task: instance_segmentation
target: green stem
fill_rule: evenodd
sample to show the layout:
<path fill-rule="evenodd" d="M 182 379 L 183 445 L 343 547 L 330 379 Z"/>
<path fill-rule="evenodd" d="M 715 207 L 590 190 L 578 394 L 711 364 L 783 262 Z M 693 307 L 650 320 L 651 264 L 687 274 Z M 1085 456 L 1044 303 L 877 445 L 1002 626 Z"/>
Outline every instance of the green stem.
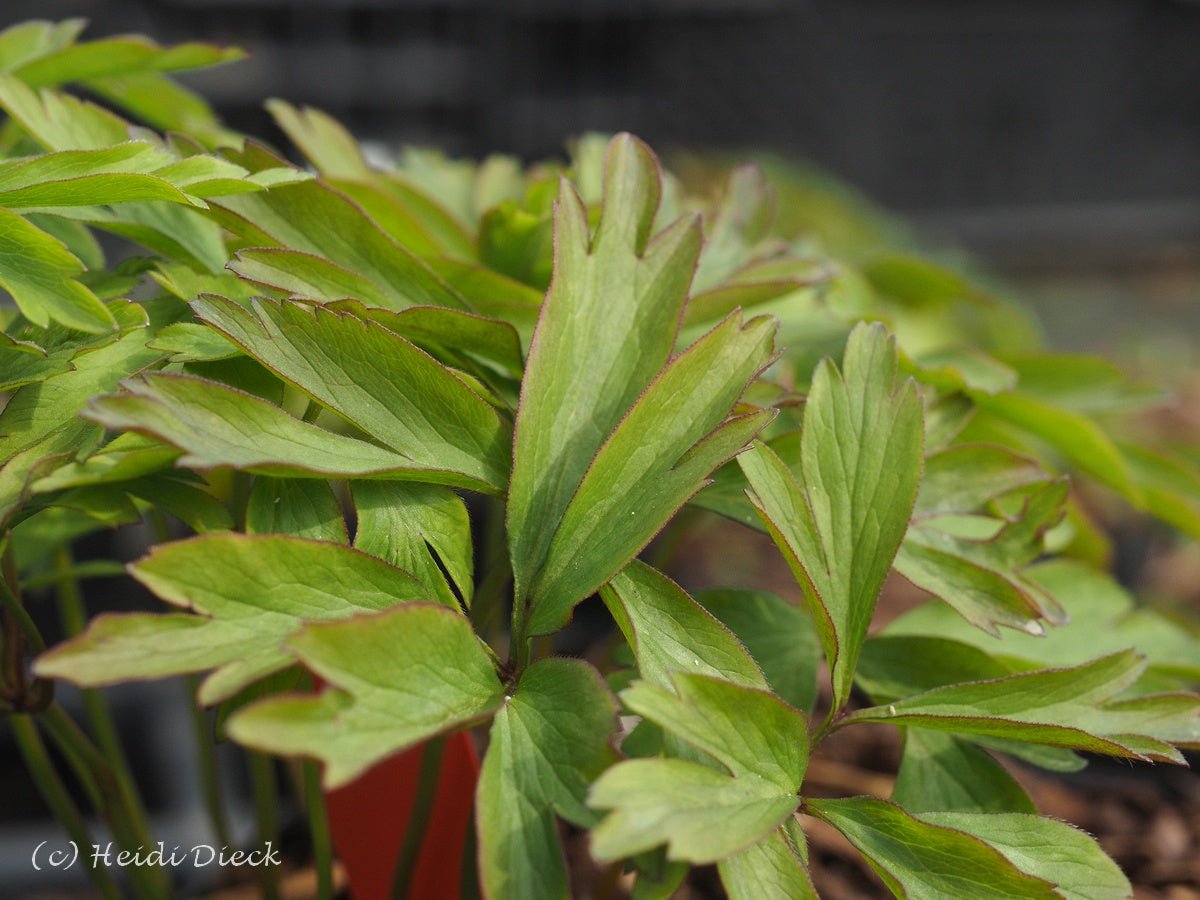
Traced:
<path fill-rule="evenodd" d="M 223 847 L 231 844 L 230 832 L 220 788 L 220 783 L 216 761 L 215 743 L 211 730 L 210 718 L 197 699 L 200 676 L 193 675 L 186 678 L 185 687 L 192 726 L 203 800 L 214 834 Z"/>
<path fill-rule="evenodd" d="M 148 834 L 149 830 L 144 804 L 116 728 L 101 692 L 94 689 L 84 689 L 82 693 L 86 714 L 99 749 L 113 770 L 138 830 Z M 56 550 L 54 562 L 55 573 L 58 577 L 58 609 L 67 636 L 73 637 L 81 633 L 86 625 L 86 611 L 77 580 L 70 575 L 73 564 L 69 548 L 64 546 Z"/>
<path fill-rule="evenodd" d="M 333 852 L 330 828 L 323 793 L 321 788 L 319 767 L 314 763 L 306 761 L 303 765 L 304 792 L 308 814 L 313 851 L 318 880 L 317 891 L 317 900 L 333 900 L 333 883 L 332 874 Z"/>
<path fill-rule="evenodd" d="M 80 856 L 86 861 L 88 852 L 95 842 L 79 811 L 54 767 L 41 737 L 31 717 L 26 715 L 15 715 L 10 720 L 15 739 L 28 771 L 49 809 L 74 843 Z M 84 861 L 83 865 L 97 890 L 104 900 L 121 900 L 121 893 L 105 867 L 90 865 Z"/>
<path fill-rule="evenodd" d="M 6 613 L 10 615 L 13 621 L 19 629 L 32 653 L 36 655 L 47 649 L 45 643 L 38 629 L 11 585 L 6 571 L 4 577 L 0 577 L 0 600 Z"/>
<path fill-rule="evenodd" d="M 247 753 L 260 846 L 265 848 L 268 843 L 278 844 L 278 792 L 273 760 L 264 754 L 251 751 Z M 278 873 L 273 866 L 265 865 L 258 868 L 263 900 L 279 900 L 280 892 Z"/>
<path fill-rule="evenodd" d="M 306 407 L 302 416 L 302 420 L 307 423 L 314 423 L 322 411 L 321 405 L 316 401 L 310 398 L 307 403 Z"/>
<path fill-rule="evenodd" d="M 394 871 L 391 894 L 391 900 L 409 900 L 413 877 L 432 814 L 446 741 L 444 735 L 429 740 L 424 744 L 419 771 L 417 790 L 406 827 L 404 838 Z"/>
<path fill-rule="evenodd" d="M 234 471 L 233 476 L 232 489 L 230 502 L 231 512 L 237 530 L 241 531 L 245 530 L 246 513 L 252 486 L 252 477 L 246 473 L 241 471 Z"/>
<path fill-rule="evenodd" d="M 135 852 L 140 848 L 150 849 L 152 843 L 144 824 L 131 808 L 117 776 L 108 762 L 78 725 L 58 705 L 52 705 L 38 715 L 39 721 L 62 751 L 93 798 L 98 811 L 109 826 L 117 843 L 124 849 Z M 135 866 L 128 870 L 139 896 L 153 900 L 170 897 L 174 894 L 167 873 L 161 867 Z"/>
<path fill-rule="evenodd" d="M 528 601 L 519 601 L 514 604 L 513 620 L 510 655 L 514 660 L 515 664 L 513 675 L 517 677 L 527 668 L 530 662 L 531 650 L 531 642 L 527 633 L 528 627 Z"/>
<path fill-rule="evenodd" d="M 485 515 L 485 525 L 482 537 L 482 565 L 483 577 L 475 593 L 469 615 L 477 633 L 491 644 L 502 627 L 504 602 L 512 575 L 506 542 L 504 519 L 504 504 L 497 500 L 488 499 Z"/>

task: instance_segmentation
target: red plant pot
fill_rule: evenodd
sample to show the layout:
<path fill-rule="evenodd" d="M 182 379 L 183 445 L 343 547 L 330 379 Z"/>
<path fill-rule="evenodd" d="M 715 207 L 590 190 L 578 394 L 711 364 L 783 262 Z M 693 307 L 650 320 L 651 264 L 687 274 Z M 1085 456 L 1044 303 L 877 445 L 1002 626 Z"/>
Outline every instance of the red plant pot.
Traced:
<path fill-rule="evenodd" d="M 377 764 L 356 781 L 325 794 L 333 842 L 346 871 L 351 895 L 356 900 L 389 900 L 393 876 L 419 783 L 423 744 Z M 409 900 L 448 900 L 460 897 L 468 828 L 473 827 L 472 815 L 479 762 L 467 731 L 447 736 L 432 812 L 410 883 Z"/>

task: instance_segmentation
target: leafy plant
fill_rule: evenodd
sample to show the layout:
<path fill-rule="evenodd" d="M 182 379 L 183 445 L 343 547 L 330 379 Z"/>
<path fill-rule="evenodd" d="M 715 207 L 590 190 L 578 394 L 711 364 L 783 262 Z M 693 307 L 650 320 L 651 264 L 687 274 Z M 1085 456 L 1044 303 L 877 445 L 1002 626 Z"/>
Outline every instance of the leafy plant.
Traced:
<path fill-rule="evenodd" d="M 272 100 L 268 107 L 314 171 L 300 170 L 264 146 L 231 132 L 166 73 L 233 59 L 230 50 L 120 38 L 76 44 L 80 23 L 33 22 L 1 32 L 0 283 L 11 297 L 0 347 L 0 519 L 4 554 L 2 710 L 46 799 L 74 839 L 88 845 L 87 825 L 47 757 L 43 734 L 60 747 L 122 847 L 152 845 L 136 784 L 97 689 L 122 681 L 193 675 L 200 707 L 217 707 L 221 734 L 260 753 L 319 762 L 327 790 L 347 784 L 396 752 L 469 728 L 486 747 L 474 805 L 481 891 L 492 898 L 566 897 L 571 891 L 558 820 L 589 831 L 593 858 L 636 873 L 637 897 L 669 896 L 693 865 L 714 864 L 730 897 L 813 897 L 804 830 L 816 819 L 840 830 L 897 896 L 1127 897 L 1131 886 L 1089 836 L 1037 812 L 996 755 L 1056 769 L 1083 766 L 1081 752 L 1179 764 L 1200 739 L 1196 630 L 1132 600 L 1104 572 L 1107 541 L 1084 498 L 1101 489 L 1200 538 L 1200 474 L 1184 460 L 1127 438 L 1130 412 L 1158 399 L 1102 360 L 1041 352 L 1018 308 L 919 255 L 852 209 L 778 171 L 773 187 L 757 167 L 735 168 L 719 191 L 688 192 L 635 137 L 581 138 L 568 161 L 525 168 L 502 156 L 475 165 L 408 150 L 389 167 L 371 166 L 346 130 L 325 114 Z M 673 545 L 709 512 L 770 535 L 795 576 L 799 601 L 734 585 L 690 595 L 663 572 Z M 904 731 L 904 762 L 892 797 L 814 797 L 804 781 L 810 755 L 832 731 L 886 723 Z M 157 541 L 127 572 L 169 611 L 86 616 L 79 582 L 124 573 L 115 563 L 72 561 L 70 544 L 84 533 L 147 519 Z M 558 652 L 574 608 L 597 593 L 613 623 L 584 658 Z M 931 595 L 927 604 L 871 634 L 875 603 L 891 570 Z M 48 649 L 27 608 L 46 585 L 56 589 L 68 640 Z M 324 894 L 331 890 L 323 806 L 308 762 L 308 802 Z M 89 736 L 52 699 L 58 679 L 86 688 Z M 140 897 L 170 893 L 162 869 L 131 869 Z M 98 233 L 132 241 L 134 255 L 109 263 Z M 141 123 L 65 92 L 77 85 Z M 108 871 L 90 871 L 103 896 L 120 893 Z"/>

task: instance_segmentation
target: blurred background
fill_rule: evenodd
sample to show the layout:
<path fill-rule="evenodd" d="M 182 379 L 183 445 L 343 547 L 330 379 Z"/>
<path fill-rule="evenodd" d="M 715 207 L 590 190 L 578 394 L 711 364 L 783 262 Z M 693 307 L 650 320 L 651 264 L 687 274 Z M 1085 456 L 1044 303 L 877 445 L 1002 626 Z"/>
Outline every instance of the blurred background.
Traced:
<path fill-rule="evenodd" d="M 661 151 L 673 148 L 771 152 L 816 163 L 905 217 L 933 240 L 974 253 L 1002 274 L 1018 276 L 1027 296 L 1038 303 L 1055 345 L 1077 349 L 1186 326 L 1200 333 L 1200 275 L 1200 3 L 1190 0 L 397 0 L 5 0 L 3 18 L 88 16 L 91 36 L 142 31 L 161 41 L 207 40 L 244 46 L 250 59 L 187 77 L 237 128 L 283 141 L 260 106 L 268 95 L 321 107 L 346 122 L 357 135 L 389 143 L 434 144 L 458 155 L 510 152 L 528 159 L 559 153 L 566 137 L 588 130 L 632 130 Z"/>
<path fill-rule="evenodd" d="M 243 46 L 249 59 L 180 78 L 207 97 L 234 128 L 289 146 L 261 105 L 268 96 L 320 107 L 378 146 L 435 145 L 454 155 L 514 154 L 527 161 L 560 154 L 567 138 L 588 131 L 632 130 L 670 159 L 695 151 L 801 162 L 829 173 L 909 223 L 940 259 L 959 266 L 969 259 L 995 275 L 1005 291 L 1034 308 L 1054 349 L 1101 351 L 1169 384 L 1179 398 L 1168 427 L 1200 435 L 1200 62 L 1200 2 L 1183 0 L 361 0 L 0 0 L 0 27 L 29 18 L 89 18 L 88 38 L 135 31 L 163 43 L 198 40 Z M 1114 781 L 1042 786 L 1039 801 L 1046 810 L 1132 842 L 1120 859 L 1146 883 L 1164 886 L 1144 897 L 1200 898 L 1200 892 L 1170 893 L 1181 882 L 1153 875 L 1163 846 L 1184 860 L 1200 850 L 1200 788 L 1191 772 L 1161 776 L 1172 806 L 1139 782 L 1126 801 L 1123 769 Z M 114 690 L 113 704 L 145 777 L 159 832 L 185 840 L 204 826 L 198 788 L 181 774 L 195 768 L 177 738 L 188 726 L 183 684 Z M 0 897 L 46 888 L 15 849 L 28 847 L 30 833 L 54 834 L 28 784 L 0 786 Z M 1125 566 L 1124 579 L 1154 593 L 1200 598 L 1200 555 L 1158 532 L 1147 535 L 1137 527 L 1127 533 L 1138 560 Z M 894 745 L 845 749 L 863 767 L 894 768 Z M 223 756 L 232 796 L 246 796 L 244 773 Z M 871 883 L 850 879 L 844 896 L 868 896 Z M 764 565 L 763 547 L 746 547 L 747 568 Z M 127 533 L 125 558 L 136 555 L 146 536 Z M 64 897 L 65 881 L 44 896 Z M 1088 805 L 1100 792 L 1112 802 Z"/>

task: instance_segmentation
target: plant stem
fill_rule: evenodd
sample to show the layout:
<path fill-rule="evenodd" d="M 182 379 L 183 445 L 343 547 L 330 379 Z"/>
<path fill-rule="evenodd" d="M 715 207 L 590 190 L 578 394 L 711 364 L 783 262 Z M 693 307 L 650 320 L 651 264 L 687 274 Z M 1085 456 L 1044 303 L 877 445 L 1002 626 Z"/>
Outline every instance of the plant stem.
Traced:
<path fill-rule="evenodd" d="M 43 638 L 9 581 L 8 566 L 6 561 L 4 577 L 0 577 L 0 603 L 19 629 L 30 651 L 35 655 L 43 652 L 46 648 Z"/>
<path fill-rule="evenodd" d="M 264 849 L 268 842 L 278 843 L 278 793 L 273 760 L 268 756 L 252 751 L 247 754 L 251 780 L 259 842 Z M 266 900 L 278 900 L 280 893 L 278 873 L 273 866 L 265 865 L 259 868 L 262 896 Z"/>
<path fill-rule="evenodd" d="M 332 900 L 333 894 L 332 864 L 333 860 L 333 850 L 329 823 L 320 781 L 320 771 L 318 766 L 311 762 L 303 762 L 304 791 L 318 881 L 317 888 L 317 900 Z"/>
<path fill-rule="evenodd" d="M 117 730 L 100 690 L 86 689 L 81 691 L 88 720 L 100 751 L 113 770 L 138 830 L 148 834 L 149 830 L 144 805 Z M 62 546 L 56 551 L 54 562 L 55 573 L 58 578 L 58 608 L 65 632 L 70 637 L 80 634 L 86 625 L 86 611 L 77 580 L 71 576 L 73 561 L 68 547 Z"/>
<path fill-rule="evenodd" d="M 241 471 L 235 471 L 233 475 L 232 488 L 230 502 L 231 514 L 234 521 L 236 530 L 244 531 L 246 515 L 252 485 L 251 476 Z"/>
<path fill-rule="evenodd" d="M 231 842 L 230 832 L 225 812 L 216 761 L 215 744 L 210 728 L 210 718 L 196 698 L 200 677 L 193 675 L 186 678 L 185 687 L 193 730 L 195 747 L 204 804 L 214 833 L 221 845 L 228 846 Z"/>
<path fill-rule="evenodd" d="M 411 885 L 434 805 L 446 740 L 444 736 L 428 739 L 423 748 L 418 777 L 417 793 L 412 806 L 393 876 L 391 900 L 409 900 Z"/>
<path fill-rule="evenodd" d="M 9 718 L 13 733 L 27 769 L 44 800 L 54 816 L 75 844 L 79 854 L 85 857 L 95 842 L 79 811 L 54 767 L 41 737 L 31 717 L 27 715 L 16 715 Z M 121 900 L 122 894 L 105 867 L 83 864 L 100 896 L 107 900 Z"/>
<path fill-rule="evenodd" d="M 125 849 L 136 852 L 140 848 L 148 849 L 153 845 L 143 823 L 131 808 L 118 778 L 108 762 L 77 724 L 58 706 L 53 704 L 38 715 L 38 719 L 63 752 L 93 797 L 96 807 L 109 826 L 117 843 Z M 173 896 L 169 878 L 163 868 L 135 865 L 128 870 L 139 896 L 156 900 Z"/>
<path fill-rule="evenodd" d="M 474 597 L 469 615 L 477 633 L 490 644 L 502 626 L 503 601 L 512 576 L 505 535 L 504 506 L 500 501 L 488 498 L 486 502 L 485 523 L 482 538 L 482 578 Z"/>

